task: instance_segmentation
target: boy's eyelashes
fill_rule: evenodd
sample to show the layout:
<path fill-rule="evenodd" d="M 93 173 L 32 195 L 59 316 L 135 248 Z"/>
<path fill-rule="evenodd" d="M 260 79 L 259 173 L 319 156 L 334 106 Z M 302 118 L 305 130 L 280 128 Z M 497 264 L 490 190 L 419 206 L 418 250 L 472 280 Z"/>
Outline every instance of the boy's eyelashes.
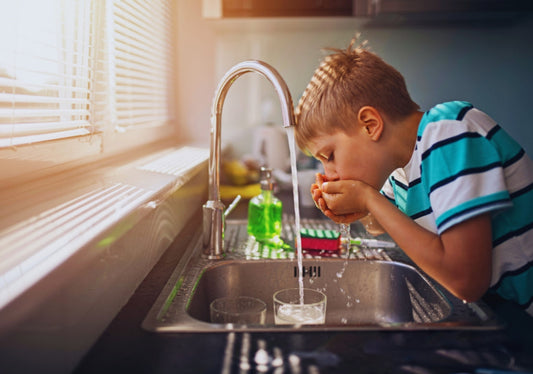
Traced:
<path fill-rule="evenodd" d="M 327 153 L 322 153 L 318 155 L 318 160 L 321 161 L 325 161 L 329 162 L 333 161 L 334 157 L 333 151 L 332 153 L 326 154 Z"/>

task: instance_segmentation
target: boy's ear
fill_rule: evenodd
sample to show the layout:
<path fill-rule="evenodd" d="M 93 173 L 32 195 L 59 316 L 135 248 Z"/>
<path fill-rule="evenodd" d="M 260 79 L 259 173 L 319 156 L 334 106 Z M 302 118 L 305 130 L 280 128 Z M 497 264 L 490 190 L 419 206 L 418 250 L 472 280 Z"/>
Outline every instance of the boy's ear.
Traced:
<path fill-rule="evenodd" d="M 369 136 L 372 140 L 377 141 L 381 136 L 384 129 L 384 122 L 382 117 L 376 108 L 369 106 L 364 106 L 359 110 L 358 115 L 358 119 L 361 130 Z"/>

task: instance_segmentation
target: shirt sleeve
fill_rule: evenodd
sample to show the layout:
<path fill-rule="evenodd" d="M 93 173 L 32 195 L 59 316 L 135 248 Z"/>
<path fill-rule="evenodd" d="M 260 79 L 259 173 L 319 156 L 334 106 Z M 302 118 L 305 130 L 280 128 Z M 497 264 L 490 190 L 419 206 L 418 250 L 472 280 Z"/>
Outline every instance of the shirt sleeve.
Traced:
<path fill-rule="evenodd" d="M 443 121 L 437 125 L 428 127 L 419 143 L 423 149 L 421 165 L 421 181 L 428 193 L 432 209 L 434 213 L 438 232 L 441 233 L 453 226 L 468 219 L 486 212 L 494 212 L 512 205 L 506 186 L 501 157 L 498 151 L 486 136 L 475 128 L 475 125 L 466 121 Z"/>

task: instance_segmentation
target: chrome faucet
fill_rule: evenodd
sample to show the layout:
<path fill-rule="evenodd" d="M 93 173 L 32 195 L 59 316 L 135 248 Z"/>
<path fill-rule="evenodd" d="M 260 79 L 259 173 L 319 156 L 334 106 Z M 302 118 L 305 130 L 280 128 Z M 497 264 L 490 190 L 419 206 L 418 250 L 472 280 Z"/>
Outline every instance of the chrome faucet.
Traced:
<path fill-rule="evenodd" d="M 283 127 L 289 127 L 295 124 L 293 104 L 289 89 L 280 74 L 271 66 L 264 62 L 251 60 L 238 63 L 228 70 L 219 83 L 214 97 L 211 116 L 211 139 L 209 163 L 209 185 L 208 200 L 203 207 L 203 256 L 212 259 L 221 259 L 224 255 L 224 232 L 225 222 L 224 205 L 220 199 L 220 176 L 221 134 L 221 121 L 223 104 L 228 91 L 235 80 L 242 75 L 249 72 L 257 72 L 266 78 L 274 87 L 279 97 L 282 113 Z"/>

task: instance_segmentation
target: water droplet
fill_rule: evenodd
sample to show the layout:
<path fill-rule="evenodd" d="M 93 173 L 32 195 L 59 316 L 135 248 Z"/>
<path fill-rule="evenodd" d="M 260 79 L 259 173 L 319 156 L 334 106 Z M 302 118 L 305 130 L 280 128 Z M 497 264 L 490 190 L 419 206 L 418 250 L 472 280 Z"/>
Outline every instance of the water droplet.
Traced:
<path fill-rule="evenodd" d="M 268 354 L 265 349 L 259 349 L 256 353 L 254 359 L 255 363 L 259 365 L 264 365 L 268 364 L 269 360 L 269 358 Z"/>
<path fill-rule="evenodd" d="M 272 366 L 275 367 L 279 367 L 283 366 L 283 355 L 281 349 L 275 346 L 273 351 L 274 353 L 274 358 L 271 363 Z"/>
<path fill-rule="evenodd" d="M 290 362 L 291 367 L 296 367 L 297 369 L 300 364 L 300 359 L 297 355 L 293 354 L 290 354 L 288 358 L 289 364 Z"/>

